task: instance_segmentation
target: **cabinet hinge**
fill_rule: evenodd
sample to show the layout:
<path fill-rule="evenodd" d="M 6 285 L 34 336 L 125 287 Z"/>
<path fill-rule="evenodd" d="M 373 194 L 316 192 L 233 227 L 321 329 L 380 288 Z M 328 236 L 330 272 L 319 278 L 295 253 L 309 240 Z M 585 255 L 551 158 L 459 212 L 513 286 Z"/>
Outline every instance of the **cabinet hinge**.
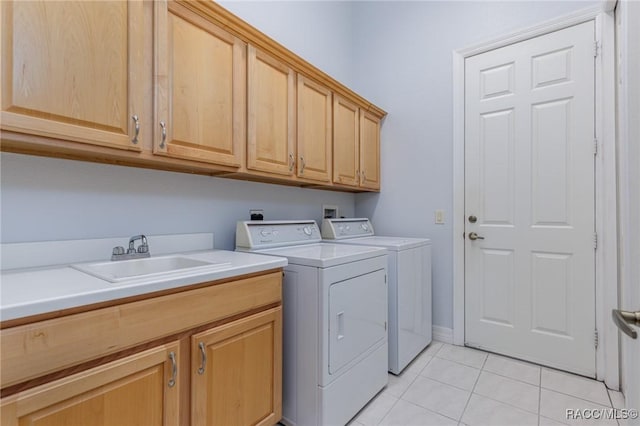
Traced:
<path fill-rule="evenodd" d="M 594 233 L 593 235 L 593 239 L 594 249 L 597 249 L 598 243 L 598 237 L 597 233 Z"/>
<path fill-rule="evenodd" d="M 594 156 L 597 156 L 598 152 L 598 139 L 596 138 L 594 138 L 594 144 L 593 148 L 594 152 Z"/>
<path fill-rule="evenodd" d="M 595 329 L 594 332 L 594 345 L 597 350 L 599 343 L 599 334 L 597 329 Z"/>
<path fill-rule="evenodd" d="M 598 41 L 594 41 L 594 47 L 593 54 L 594 58 L 598 56 L 600 48 L 600 43 Z"/>

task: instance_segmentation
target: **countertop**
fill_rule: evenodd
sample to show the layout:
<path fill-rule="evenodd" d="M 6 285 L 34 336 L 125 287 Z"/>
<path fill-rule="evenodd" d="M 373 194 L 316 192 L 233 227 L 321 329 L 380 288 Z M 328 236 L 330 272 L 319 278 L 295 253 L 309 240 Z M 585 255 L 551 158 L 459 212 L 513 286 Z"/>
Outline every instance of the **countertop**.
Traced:
<path fill-rule="evenodd" d="M 5 321 L 103 302 L 188 286 L 204 282 L 219 280 L 283 267 L 287 265 L 287 259 L 278 257 L 242 252 L 237 252 L 222 250 L 208 250 L 199 252 L 175 253 L 185 257 L 213 262 L 224 262 L 229 264 L 219 269 L 191 274 L 187 271 L 182 274 L 172 273 L 170 277 L 150 277 L 134 279 L 119 283 L 113 283 L 95 277 L 66 265 L 27 269 L 20 269 L 4 271 L 0 274 L 0 320 Z"/>

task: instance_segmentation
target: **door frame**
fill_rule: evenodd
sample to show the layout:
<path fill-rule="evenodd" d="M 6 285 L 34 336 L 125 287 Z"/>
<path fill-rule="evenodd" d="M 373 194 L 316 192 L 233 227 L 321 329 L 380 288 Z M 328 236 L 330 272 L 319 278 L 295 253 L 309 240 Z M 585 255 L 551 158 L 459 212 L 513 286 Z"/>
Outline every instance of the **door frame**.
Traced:
<path fill-rule="evenodd" d="M 464 216 L 465 199 L 464 176 L 465 171 L 464 156 L 465 141 L 464 134 L 465 119 L 464 112 L 465 104 L 464 100 L 465 58 L 585 22 L 594 21 L 598 50 L 595 65 L 595 128 L 597 144 L 597 153 L 595 157 L 595 223 L 598 239 L 595 254 L 596 281 L 595 288 L 596 298 L 595 314 L 599 340 L 596 352 L 596 378 L 604 381 L 609 388 L 619 389 L 619 345 L 617 328 L 609 319 L 611 310 L 618 306 L 617 263 L 617 206 L 615 116 L 615 27 L 614 10 L 616 1 L 609 0 L 600 5 L 588 8 L 472 46 L 453 51 L 453 237 L 453 344 L 465 345 L 465 301 Z"/>

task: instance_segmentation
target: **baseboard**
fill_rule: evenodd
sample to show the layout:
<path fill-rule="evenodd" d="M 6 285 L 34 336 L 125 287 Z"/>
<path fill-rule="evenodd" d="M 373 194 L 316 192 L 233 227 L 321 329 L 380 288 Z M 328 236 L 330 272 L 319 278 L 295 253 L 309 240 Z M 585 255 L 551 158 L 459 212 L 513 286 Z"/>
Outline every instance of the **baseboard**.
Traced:
<path fill-rule="evenodd" d="M 437 341 L 450 344 L 453 344 L 453 330 L 454 329 L 440 326 L 432 326 L 432 336 L 434 341 Z"/>

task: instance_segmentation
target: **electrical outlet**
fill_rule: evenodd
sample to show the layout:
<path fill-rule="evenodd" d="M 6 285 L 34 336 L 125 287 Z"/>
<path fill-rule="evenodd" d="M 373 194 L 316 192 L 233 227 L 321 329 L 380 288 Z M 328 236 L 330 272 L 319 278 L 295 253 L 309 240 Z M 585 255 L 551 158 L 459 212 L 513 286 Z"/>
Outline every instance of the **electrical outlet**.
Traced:
<path fill-rule="evenodd" d="M 263 220 L 264 216 L 263 211 L 262 209 L 250 209 L 250 219 L 253 220 Z"/>
<path fill-rule="evenodd" d="M 445 224 L 445 211 L 443 210 L 436 210 L 435 213 L 435 224 Z"/>

